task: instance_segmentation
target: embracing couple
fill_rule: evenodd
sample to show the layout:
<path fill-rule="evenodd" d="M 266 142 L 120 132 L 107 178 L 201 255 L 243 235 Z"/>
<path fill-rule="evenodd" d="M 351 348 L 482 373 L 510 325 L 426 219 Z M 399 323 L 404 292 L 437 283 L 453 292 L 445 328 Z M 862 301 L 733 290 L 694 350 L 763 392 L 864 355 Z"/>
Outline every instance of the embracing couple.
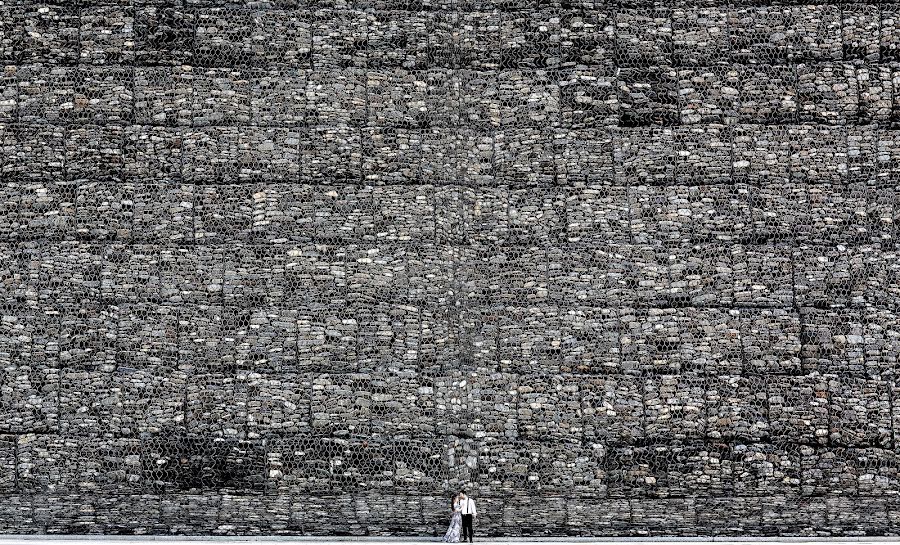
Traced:
<path fill-rule="evenodd" d="M 461 542 L 460 535 L 462 531 L 462 542 L 466 541 L 467 536 L 470 543 L 473 541 L 473 521 L 477 514 L 474 500 L 473 500 L 466 495 L 465 491 L 462 491 L 451 499 L 451 512 L 452 512 L 450 525 L 445 535 L 441 540 L 445 542 L 456 543 Z"/>

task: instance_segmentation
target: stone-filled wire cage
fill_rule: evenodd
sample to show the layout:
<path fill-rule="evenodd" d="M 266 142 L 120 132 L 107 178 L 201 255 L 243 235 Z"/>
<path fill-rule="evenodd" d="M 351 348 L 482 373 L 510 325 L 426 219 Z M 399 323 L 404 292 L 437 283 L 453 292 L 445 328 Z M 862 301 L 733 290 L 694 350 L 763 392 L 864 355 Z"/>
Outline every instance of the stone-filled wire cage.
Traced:
<path fill-rule="evenodd" d="M 899 268 L 895 239 L 900 151 L 900 5 L 890 1 L 598 0 L 0 0 L 0 533 L 441 535 L 448 521 L 450 496 L 463 487 L 479 502 L 478 535 L 890 535 L 900 529 Z"/>

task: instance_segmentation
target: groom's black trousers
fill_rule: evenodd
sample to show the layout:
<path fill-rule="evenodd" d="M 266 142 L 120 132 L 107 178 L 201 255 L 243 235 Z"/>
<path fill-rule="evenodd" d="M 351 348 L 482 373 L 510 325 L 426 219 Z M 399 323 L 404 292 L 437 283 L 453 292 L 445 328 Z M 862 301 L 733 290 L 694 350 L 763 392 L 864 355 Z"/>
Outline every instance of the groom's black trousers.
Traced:
<path fill-rule="evenodd" d="M 469 542 L 472 542 L 473 536 L 473 515 L 469 514 L 462 514 L 462 532 L 461 541 L 465 541 L 468 535 Z"/>

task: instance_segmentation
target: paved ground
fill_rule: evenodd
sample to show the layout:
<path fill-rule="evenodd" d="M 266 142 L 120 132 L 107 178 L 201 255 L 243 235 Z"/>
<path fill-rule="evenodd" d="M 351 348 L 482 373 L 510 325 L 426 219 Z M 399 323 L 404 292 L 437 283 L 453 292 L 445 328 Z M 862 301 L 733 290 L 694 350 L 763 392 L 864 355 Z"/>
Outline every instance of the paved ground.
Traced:
<path fill-rule="evenodd" d="M 138 543 L 151 543 L 171 545 L 195 545 L 199 543 L 213 543 L 225 545 L 237 544 L 330 543 L 348 542 L 353 543 L 371 543 L 381 545 L 409 545 L 413 543 L 433 543 L 440 542 L 435 538 L 353 538 L 341 537 L 337 538 L 305 537 L 205 537 L 201 536 L 183 537 L 155 536 L 22 536 L 0 535 L 0 545 L 22 544 L 27 545 L 57 545 L 61 543 L 68 545 L 86 545 L 99 543 L 103 545 L 134 545 Z M 581 545 L 618 543 L 623 542 L 636 542 L 649 545 L 655 543 L 706 543 L 713 542 L 724 545 L 737 545 L 752 542 L 779 543 L 827 543 L 831 545 L 884 545 L 890 543 L 900 544 L 900 538 L 863 537 L 859 538 L 751 538 L 744 539 L 690 538 L 608 538 L 604 539 L 582 538 L 537 538 L 533 539 L 513 538 L 506 539 L 500 538 L 480 540 L 475 543 L 501 543 L 505 545 L 549 543 L 577 543 Z"/>

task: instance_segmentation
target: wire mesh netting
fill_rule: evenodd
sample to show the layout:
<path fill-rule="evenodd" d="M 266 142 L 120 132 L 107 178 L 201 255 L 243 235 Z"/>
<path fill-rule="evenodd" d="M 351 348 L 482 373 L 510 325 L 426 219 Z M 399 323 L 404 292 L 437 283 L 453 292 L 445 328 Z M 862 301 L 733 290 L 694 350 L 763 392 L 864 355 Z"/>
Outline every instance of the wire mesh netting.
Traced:
<path fill-rule="evenodd" d="M 575 0 L 0 0 L 0 516 L 0 531 L 10 533 L 440 535 L 447 525 L 450 497 L 464 487 L 478 502 L 478 533 L 497 535 L 847 535 L 895 533 L 900 512 L 899 404 L 900 268 L 895 238 L 900 157 L 900 5 L 891 2 Z"/>

